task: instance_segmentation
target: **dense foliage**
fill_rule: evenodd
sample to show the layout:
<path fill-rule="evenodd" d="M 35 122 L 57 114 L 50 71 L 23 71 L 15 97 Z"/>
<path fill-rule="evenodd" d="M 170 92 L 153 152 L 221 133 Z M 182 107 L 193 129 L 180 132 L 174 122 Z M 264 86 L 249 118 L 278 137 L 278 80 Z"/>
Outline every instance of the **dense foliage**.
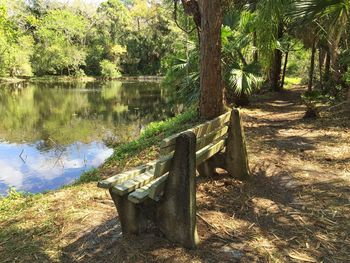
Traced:
<path fill-rule="evenodd" d="M 135 0 L 131 1 L 113 0 L 104 1 L 98 6 L 92 7 L 80 1 L 52 1 L 36 0 L 25 1 L 17 0 L 0 0 L 0 76 L 19 76 L 68 75 L 81 76 L 85 74 L 108 77 L 117 77 L 123 74 L 130 75 L 147 74 L 154 75 L 163 73 L 166 68 L 162 67 L 164 58 L 175 52 L 174 43 L 176 38 L 181 34 L 175 26 L 169 11 L 170 6 L 159 1 Z"/>
<path fill-rule="evenodd" d="M 304 84 L 308 83 L 308 91 L 316 90 L 320 93 L 330 94 L 334 97 L 343 98 L 349 85 L 349 75 L 350 55 L 348 46 L 350 25 L 349 20 L 350 5 L 348 0 L 334 0 L 330 1 L 318 0 L 245 0 L 235 1 L 222 1 L 224 13 L 221 32 L 222 52 L 222 69 L 227 101 L 239 104 L 247 103 L 248 96 L 257 89 L 263 86 L 279 92 L 285 87 L 286 77 L 300 77 Z M 171 67 L 167 75 L 167 83 L 173 83 L 181 94 L 178 98 L 182 98 L 186 102 L 191 103 L 198 98 L 200 93 L 198 76 L 199 70 L 199 50 L 198 39 L 196 32 L 192 32 L 188 37 L 185 45 L 179 45 L 176 55 L 171 61 Z M 186 16 L 178 10 L 178 24 L 188 31 L 195 26 L 195 21 L 186 20 Z M 190 0 L 190 2 L 201 2 L 196 0 Z"/>

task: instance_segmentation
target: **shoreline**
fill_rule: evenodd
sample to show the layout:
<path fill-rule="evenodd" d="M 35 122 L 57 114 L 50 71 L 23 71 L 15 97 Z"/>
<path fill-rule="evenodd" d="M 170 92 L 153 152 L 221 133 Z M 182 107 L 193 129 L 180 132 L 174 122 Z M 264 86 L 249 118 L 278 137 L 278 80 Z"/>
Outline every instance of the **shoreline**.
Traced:
<path fill-rule="evenodd" d="M 32 77 L 0 77 L 0 84 L 13 84 L 25 82 L 30 82 L 34 83 L 41 82 L 64 82 L 62 83 L 69 82 L 87 82 L 108 81 L 112 81 L 116 80 L 123 81 L 148 81 L 152 82 L 156 81 L 160 81 L 164 79 L 164 76 L 153 76 L 151 75 L 147 76 L 141 75 L 139 76 L 124 76 L 116 78 L 109 78 L 89 76 L 78 77 L 70 76 L 54 76 Z"/>

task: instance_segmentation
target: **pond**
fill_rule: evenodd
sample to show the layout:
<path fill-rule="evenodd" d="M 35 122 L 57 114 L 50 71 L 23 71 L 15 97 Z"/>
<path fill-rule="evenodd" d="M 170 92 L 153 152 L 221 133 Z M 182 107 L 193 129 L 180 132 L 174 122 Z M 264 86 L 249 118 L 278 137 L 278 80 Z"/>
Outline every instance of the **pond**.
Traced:
<path fill-rule="evenodd" d="M 85 171 L 102 164 L 114 151 L 107 146 L 110 142 L 121 143 L 137 137 L 145 126 L 150 122 L 163 119 L 172 116 L 172 112 L 167 91 L 161 88 L 158 83 L 144 82 L 128 82 L 111 81 L 107 82 L 71 83 L 25 83 L 6 85 L 0 85 L 0 195 L 6 195 L 11 186 L 17 190 L 34 193 L 55 189 L 73 182 Z"/>

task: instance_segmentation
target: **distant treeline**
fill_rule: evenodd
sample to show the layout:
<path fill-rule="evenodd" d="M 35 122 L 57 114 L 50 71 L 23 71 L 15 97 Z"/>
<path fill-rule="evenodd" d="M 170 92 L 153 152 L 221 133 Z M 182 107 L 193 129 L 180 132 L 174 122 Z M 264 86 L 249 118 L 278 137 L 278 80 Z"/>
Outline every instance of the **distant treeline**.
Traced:
<path fill-rule="evenodd" d="M 117 77 L 121 75 L 155 75 L 165 73 L 168 67 L 168 61 L 176 49 L 176 41 L 182 33 L 174 24 L 171 11 L 172 6 L 162 1 L 132 0 L 109 0 L 102 3 L 96 8 L 85 4 L 81 1 L 74 1 L 70 4 L 64 4 L 60 1 L 36 0 L 0 0 L 0 76 L 28 76 L 59 75 L 82 76 L 87 75 L 111 77 Z"/>

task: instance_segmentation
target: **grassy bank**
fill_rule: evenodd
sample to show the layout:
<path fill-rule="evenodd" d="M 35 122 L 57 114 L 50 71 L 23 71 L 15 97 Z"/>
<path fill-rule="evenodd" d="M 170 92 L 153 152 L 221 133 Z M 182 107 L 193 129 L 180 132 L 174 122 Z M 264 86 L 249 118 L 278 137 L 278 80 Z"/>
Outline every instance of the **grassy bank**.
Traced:
<path fill-rule="evenodd" d="M 107 192 L 97 188 L 95 182 L 101 178 L 156 158 L 158 154 L 157 145 L 163 138 L 192 126 L 197 121 L 197 114 L 193 110 L 165 121 L 151 123 L 138 139 L 116 147 L 113 155 L 99 168 L 86 173 L 74 184 L 55 191 L 39 194 L 28 194 L 20 193 L 12 189 L 7 197 L 0 199 L 0 262 L 29 262 L 35 260 L 39 262 L 51 262 L 60 261 L 63 255 L 64 247 L 76 237 L 83 233 L 90 221 L 98 220 L 99 211 L 106 208 L 104 204 L 99 202 L 103 199 L 107 199 Z M 116 213 L 112 209 L 110 213 Z"/>

